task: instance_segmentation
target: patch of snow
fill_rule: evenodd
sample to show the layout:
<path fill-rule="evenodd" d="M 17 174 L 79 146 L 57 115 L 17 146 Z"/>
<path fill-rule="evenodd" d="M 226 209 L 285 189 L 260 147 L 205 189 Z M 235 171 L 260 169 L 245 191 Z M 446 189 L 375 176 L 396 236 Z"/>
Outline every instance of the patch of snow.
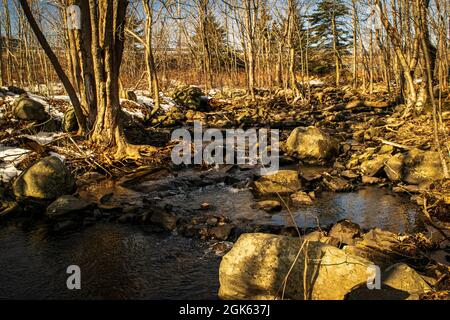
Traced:
<path fill-rule="evenodd" d="M 324 84 L 324 82 L 322 80 L 318 79 L 313 79 L 309 81 L 309 85 L 314 86 L 323 86 Z"/>
<path fill-rule="evenodd" d="M 20 175 L 22 171 L 18 170 L 16 167 L 17 163 L 18 163 L 22 160 L 24 156 L 30 152 L 29 150 L 20 148 L 4 146 L 0 145 L 0 180 L 4 182 L 8 182 L 15 178 L 16 176 Z"/>
<path fill-rule="evenodd" d="M 0 164 L 0 180 L 5 183 L 7 183 L 13 179 L 18 176 L 22 173 L 22 171 L 17 169 L 13 164 L 9 163 L 10 164 Z"/>
<path fill-rule="evenodd" d="M 50 155 L 55 157 L 59 159 L 60 161 L 64 163 L 66 159 L 66 157 L 57 153 L 53 152 L 49 152 Z"/>
<path fill-rule="evenodd" d="M 45 97 L 35 94 L 29 92 L 27 93 L 29 97 L 30 98 L 44 105 L 45 106 L 49 105 L 48 104 L 48 103 Z"/>
<path fill-rule="evenodd" d="M 136 117 L 142 119 L 146 118 L 145 117 L 145 116 L 142 112 L 141 110 L 130 110 L 123 108 L 122 108 L 124 112 L 132 116 L 132 117 Z"/>
<path fill-rule="evenodd" d="M 4 161 L 5 162 L 12 162 L 16 160 L 22 156 L 30 152 L 29 150 L 15 147 L 11 147 L 5 146 L 0 145 L 0 160 Z"/>
<path fill-rule="evenodd" d="M 147 96 L 141 95 L 137 95 L 137 97 L 138 103 L 142 104 L 146 104 L 152 106 L 153 106 L 154 101 L 153 100 L 153 99 Z"/>
<path fill-rule="evenodd" d="M 24 137 L 34 141 L 40 144 L 40 145 L 44 145 L 49 143 L 60 137 L 65 135 L 65 133 L 59 132 L 39 132 L 38 134 L 32 135 L 22 135 L 19 137 Z"/>
<path fill-rule="evenodd" d="M 170 109 L 175 105 L 167 104 L 160 104 L 160 108 L 164 110 L 166 112 L 170 110 L 168 109 Z"/>
<path fill-rule="evenodd" d="M 65 101 L 70 103 L 71 101 L 69 97 L 70 96 L 64 95 L 55 95 L 51 97 L 56 100 L 60 100 Z"/>

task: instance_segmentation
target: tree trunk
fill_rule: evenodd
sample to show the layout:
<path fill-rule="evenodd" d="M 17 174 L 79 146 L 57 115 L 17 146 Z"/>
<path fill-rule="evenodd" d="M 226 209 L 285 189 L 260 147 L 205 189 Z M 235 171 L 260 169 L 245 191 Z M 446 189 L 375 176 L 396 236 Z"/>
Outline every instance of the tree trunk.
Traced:
<path fill-rule="evenodd" d="M 145 35 L 146 39 L 145 44 L 145 54 L 146 66 L 149 77 L 149 90 L 153 97 L 154 102 L 154 106 L 150 114 L 153 115 L 158 111 L 160 107 L 159 86 L 158 78 L 154 56 L 153 51 L 152 34 L 153 36 L 153 7 L 154 5 L 153 0 L 150 5 L 149 0 L 143 0 L 143 5 L 147 16 L 146 19 L 146 31 Z"/>
<path fill-rule="evenodd" d="M 4 78 L 3 61 L 3 42 L 2 29 L 2 25 L 0 21 L 0 86 L 4 86 L 5 81 Z"/>
<path fill-rule="evenodd" d="M 331 17 L 333 41 L 333 48 L 335 60 L 335 74 L 336 86 L 338 87 L 340 83 L 340 54 L 338 50 L 338 38 L 336 24 L 336 18 L 335 13 L 333 10 L 331 13 Z"/>
<path fill-rule="evenodd" d="M 72 85 L 69 79 L 63 70 L 56 56 L 47 41 L 37 24 L 35 19 L 26 0 L 18 0 L 30 25 L 37 39 L 53 66 L 57 74 L 65 89 L 68 94 L 74 109 L 79 126 L 82 132 L 83 132 L 86 126 L 85 118 L 82 111 L 81 105 L 75 90 Z"/>

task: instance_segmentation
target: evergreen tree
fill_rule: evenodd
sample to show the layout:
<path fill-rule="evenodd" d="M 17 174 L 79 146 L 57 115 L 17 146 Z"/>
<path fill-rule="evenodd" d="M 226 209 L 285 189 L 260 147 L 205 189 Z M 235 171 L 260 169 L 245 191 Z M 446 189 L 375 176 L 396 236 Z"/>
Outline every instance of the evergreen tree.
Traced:
<path fill-rule="evenodd" d="M 328 61 L 330 57 L 334 57 L 334 65 L 336 72 L 336 83 L 339 83 L 341 64 L 342 66 L 342 56 L 347 53 L 347 49 L 351 43 L 351 36 L 350 32 L 345 25 L 345 19 L 349 17 L 349 9 L 342 0 L 321 0 L 316 7 L 309 19 L 311 27 L 311 45 L 316 54 L 316 58 L 320 59 L 323 62 L 327 62 L 327 65 L 333 64 L 332 61 Z M 325 64 L 321 64 L 323 67 Z"/>
<path fill-rule="evenodd" d="M 211 56 L 213 68 L 218 69 L 222 65 L 227 58 L 228 53 L 227 48 L 226 31 L 220 24 L 212 13 L 208 12 L 206 18 L 206 24 L 205 26 L 208 44 L 211 51 Z M 196 26 L 195 33 L 193 36 L 193 44 L 196 49 L 194 49 L 200 51 L 202 38 L 200 26 Z"/>

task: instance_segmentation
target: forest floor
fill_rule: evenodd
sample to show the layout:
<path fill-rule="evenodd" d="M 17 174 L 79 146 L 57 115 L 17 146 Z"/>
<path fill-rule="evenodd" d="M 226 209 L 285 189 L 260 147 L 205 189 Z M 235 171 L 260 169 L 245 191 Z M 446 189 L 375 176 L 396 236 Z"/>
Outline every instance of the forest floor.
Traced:
<path fill-rule="evenodd" d="M 336 88 L 325 86 L 311 88 L 311 101 L 306 105 L 294 100 L 290 92 L 283 90 L 258 90 L 255 102 L 238 89 L 216 90 L 210 97 L 209 104 L 196 108 L 181 106 L 168 97 L 163 97 L 163 107 L 151 120 L 147 117 L 151 101 L 144 93 L 138 91 L 136 101 L 122 100 L 124 130 L 128 140 L 134 144 L 152 145 L 159 148 L 157 154 L 138 160 L 111 161 L 107 155 L 97 152 L 88 141 L 72 132 L 62 132 L 60 125 L 70 105 L 65 97 L 46 98 L 30 94 L 28 95 L 44 105 L 51 118 L 45 124 L 16 119 L 12 111 L 12 104 L 18 93 L 3 87 L 0 97 L 0 217 L 22 215 L 36 206 L 36 202 L 17 205 L 11 185 L 18 175 L 40 159 L 53 155 L 62 158 L 76 180 L 79 196 L 95 203 L 95 209 L 89 209 L 93 215 L 110 210 L 119 212 L 113 219 L 108 214 L 108 219 L 122 222 L 137 221 L 134 210 L 162 205 L 157 201 L 145 199 L 124 207 L 123 200 L 130 197 L 128 191 L 115 197 L 115 188 L 137 184 L 145 185 L 139 192 L 158 192 L 159 199 L 169 196 L 174 189 L 182 187 L 199 187 L 231 181 L 236 186 L 251 186 L 259 179 L 257 174 L 244 166 L 221 166 L 217 172 L 210 172 L 215 166 L 199 165 L 200 173 L 193 177 L 189 174 L 183 177 L 183 167 L 172 164 L 170 154 L 172 148 L 171 133 L 175 128 L 191 127 L 194 121 L 201 121 L 204 128 L 263 128 L 280 129 L 281 150 L 280 163 L 287 167 L 301 163 L 296 155 L 289 151 L 286 140 L 296 127 L 318 127 L 337 144 L 337 154 L 328 163 L 320 163 L 325 169 L 317 173 L 301 175 L 306 193 L 312 200 L 323 191 L 346 192 L 370 185 L 391 190 L 407 197 L 420 208 L 421 218 L 425 223 L 423 230 L 403 235 L 401 254 L 408 254 L 417 265 L 434 279 L 435 293 L 425 298 L 442 298 L 450 287 L 448 255 L 444 254 L 444 260 L 433 260 L 433 267 L 423 260 L 423 253 L 439 249 L 448 253 L 450 230 L 450 181 L 443 179 L 427 179 L 430 171 L 433 176 L 442 174 L 434 152 L 433 119 L 430 113 L 419 115 L 405 114 L 405 107 L 381 89 L 372 95 L 364 94 L 349 87 Z M 176 212 L 175 223 L 170 215 L 148 219 L 170 230 L 174 222 L 182 235 L 211 239 L 232 240 L 234 234 L 229 226 L 237 223 L 221 215 L 208 214 L 204 219 Z M 450 93 L 442 94 L 442 119 L 447 129 L 441 130 L 439 138 L 448 164 L 450 151 Z M 405 178 L 393 178 L 387 162 L 404 156 L 405 167 L 396 171 L 413 171 Z M 268 232 L 296 235 L 292 227 L 276 228 L 272 226 Z M 185 208 L 194 212 L 211 210 L 210 203 L 204 202 L 199 209 Z M 157 181 L 151 188 L 144 181 Z M 321 229 L 326 234 L 332 227 L 328 226 Z M 261 225 L 252 231 L 265 230 Z M 53 121 L 55 125 L 49 130 L 49 123 Z M 271 199 L 286 205 L 281 199 Z M 254 200 L 256 206 L 263 201 Z M 268 212 L 274 208 L 262 208 Z M 163 210 L 168 211 L 166 202 Z"/>

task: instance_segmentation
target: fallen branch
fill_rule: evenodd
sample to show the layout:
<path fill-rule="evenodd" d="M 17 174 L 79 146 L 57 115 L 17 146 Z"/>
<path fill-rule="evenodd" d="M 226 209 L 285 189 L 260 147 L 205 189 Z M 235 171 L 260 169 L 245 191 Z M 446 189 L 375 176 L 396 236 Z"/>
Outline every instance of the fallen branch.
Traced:
<path fill-rule="evenodd" d="M 389 145 L 402 149 L 408 150 L 412 150 L 414 148 L 409 146 L 408 146 L 393 142 L 385 140 L 381 138 L 377 138 L 377 140 L 384 144 Z"/>

